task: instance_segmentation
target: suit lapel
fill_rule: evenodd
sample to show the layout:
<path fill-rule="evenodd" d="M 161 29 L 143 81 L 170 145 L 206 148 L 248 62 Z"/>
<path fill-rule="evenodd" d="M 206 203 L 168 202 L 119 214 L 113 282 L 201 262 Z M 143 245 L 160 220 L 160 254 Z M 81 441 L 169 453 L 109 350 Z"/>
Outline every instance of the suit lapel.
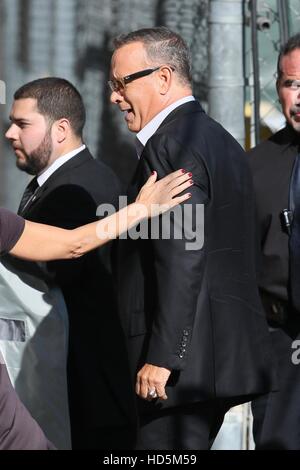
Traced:
<path fill-rule="evenodd" d="M 58 168 L 46 181 L 43 185 L 42 188 L 46 189 L 57 177 L 79 166 L 80 166 L 93 158 L 87 148 L 83 150 Z"/>
<path fill-rule="evenodd" d="M 43 192 L 43 186 L 42 186 L 38 188 L 31 199 L 23 210 L 21 215 L 25 218 L 29 214 L 31 209 L 36 203 L 40 198 Z"/>
<path fill-rule="evenodd" d="M 129 202 L 133 202 L 133 196 L 135 198 L 139 190 L 151 173 L 152 169 L 150 168 L 148 160 L 145 157 L 144 151 L 143 149 L 134 177 L 130 186 L 128 190 Z M 204 111 L 199 102 L 195 100 L 186 103 L 174 109 L 164 120 L 160 125 L 154 134 L 154 135 L 162 131 L 163 131 L 164 127 L 171 123 L 173 121 L 180 118 L 184 115 L 194 113 L 204 112 Z M 144 148 L 145 149 L 147 147 L 147 143 Z"/>
<path fill-rule="evenodd" d="M 163 130 L 165 126 L 169 124 L 173 121 L 180 118 L 185 115 L 194 113 L 205 112 L 199 102 L 195 100 L 196 101 L 192 101 L 185 103 L 178 107 L 173 110 L 164 120 L 153 135 L 155 135 Z M 145 160 L 144 158 L 143 160 L 143 151 L 141 154 L 140 161 Z M 148 165 L 148 170 L 150 173 L 150 169 Z M 144 148 L 144 150 L 147 145 L 147 143 Z M 152 136 L 151 136 L 149 140 L 150 140 Z"/>
<path fill-rule="evenodd" d="M 150 168 L 148 160 L 144 156 L 144 149 L 137 165 L 135 174 L 129 187 L 127 192 L 129 200 L 129 203 L 133 202 L 139 191 L 141 187 L 146 181 L 149 176 L 150 176 L 152 169 Z M 190 101 L 174 109 L 164 120 L 160 125 L 155 134 L 162 131 L 164 127 L 173 121 L 181 117 L 186 114 L 205 112 L 198 101 Z M 147 143 L 144 148 L 145 149 L 147 147 Z"/>
<path fill-rule="evenodd" d="M 57 177 L 62 175 L 66 172 L 68 172 L 73 169 L 79 166 L 84 164 L 89 161 L 93 158 L 88 149 L 86 148 L 80 152 L 58 168 L 46 181 L 37 191 L 32 200 L 28 204 L 22 214 L 22 216 L 26 218 L 26 215 L 30 214 L 31 210 L 47 191 L 53 187 L 53 183 L 57 178 Z"/>
<path fill-rule="evenodd" d="M 196 101 L 191 101 L 187 102 L 176 108 L 168 115 L 167 116 L 158 128 L 156 132 L 154 133 L 160 132 L 164 127 L 164 126 L 177 119 L 182 117 L 183 115 L 187 114 L 203 112 L 204 114 L 204 111 L 202 107 L 199 102 L 195 100 Z"/>

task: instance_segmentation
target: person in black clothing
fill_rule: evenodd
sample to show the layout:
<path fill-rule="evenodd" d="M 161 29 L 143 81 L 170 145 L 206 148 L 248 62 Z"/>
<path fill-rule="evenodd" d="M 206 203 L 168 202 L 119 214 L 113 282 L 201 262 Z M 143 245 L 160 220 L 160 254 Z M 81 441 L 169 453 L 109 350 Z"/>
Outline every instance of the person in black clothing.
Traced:
<path fill-rule="evenodd" d="M 129 378 L 129 371 L 125 341 L 117 310 L 110 260 L 110 245 L 77 260 L 55 261 L 42 266 L 31 263 L 14 263 L 12 269 L 19 273 L 33 274 L 38 283 L 41 278 L 50 286 L 55 285 L 61 289 L 67 308 L 68 336 L 67 373 L 66 377 L 70 419 L 72 449 L 129 448 L 133 439 L 135 427 L 133 393 Z M 26 83 L 15 92 L 10 114 L 11 125 L 5 134 L 13 148 L 18 168 L 34 176 L 25 190 L 18 212 L 25 220 L 71 229 L 97 220 L 97 210 L 105 205 L 118 207 L 118 200 L 121 190 L 118 179 L 111 169 L 99 159 L 94 159 L 83 138 L 85 119 L 85 107 L 79 91 L 67 80 L 57 77 L 46 77 Z M 50 329 L 45 333 L 39 327 L 34 334 L 36 342 L 42 335 L 47 334 L 49 343 L 54 342 L 55 332 Z M 57 439 L 57 447 L 69 449 L 69 434 L 63 439 Z M 35 402 L 34 398 L 26 400 L 35 413 Z M 45 413 L 52 414 L 47 406 L 48 400 L 45 392 Z M 51 371 L 51 361 L 43 365 Z M 51 428 L 51 440 L 57 434 Z M 50 433 L 42 419 L 40 424 Z M 122 392 L 119 385 L 120 381 L 124 384 Z M 40 376 L 41 382 L 48 380 Z M 57 411 L 53 400 L 53 411 Z M 52 352 L 49 348 L 49 359 Z"/>
<path fill-rule="evenodd" d="M 53 449 L 52 444 L 48 441 L 43 432 L 37 423 L 31 416 L 28 411 L 19 399 L 10 381 L 4 359 L 0 351 L 0 450 L 48 450 Z M 25 221 L 20 217 L 1 208 L 0 211 L 0 251 L 2 255 L 11 250 L 21 237 L 25 226 Z"/>
<path fill-rule="evenodd" d="M 259 287 L 268 322 L 274 350 L 274 357 L 277 364 L 278 382 L 279 390 L 253 400 L 252 406 L 254 421 L 253 430 L 256 449 L 300 449 L 300 365 L 293 359 L 297 343 L 293 341 L 300 339 L 300 313 L 292 302 L 291 291 L 290 260 L 289 241 L 290 233 L 293 228 L 290 207 L 290 193 L 293 170 L 300 148 L 300 33 L 288 40 L 281 50 L 278 60 L 277 90 L 282 109 L 287 121 L 286 127 L 249 152 L 249 158 L 254 178 L 260 239 L 261 254 L 259 276 Z"/>
<path fill-rule="evenodd" d="M 0 207 L 0 254 L 2 255 L 8 252 L 15 256 L 36 261 L 46 260 L 78 258 L 87 252 L 104 244 L 140 222 L 146 216 L 154 216 L 189 198 L 190 193 L 175 197 L 179 193 L 191 186 L 190 175 L 179 170 L 155 184 L 156 174 L 151 176 L 137 198 L 138 208 L 137 212 L 128 213 L 126 208 L 102 221 L 93 223 L 73 230 L 67 230 L 26 221 L 22 218 Z M 21 402 L 11 384 L 3 358 L 0 352 L 0 450 L 8 449 L 13 450 L 46 450 L 54 448 L 38 425 Z M 146 206 L 143 215 L 140 210 L 141 203 Z M 100 238 L 99 233 L 106 235 Z M 134 204 L 130 207 L 134 210 Z M 109 221 L 113 223 L 107 225 Z"/>
<path fill-rule="evenodd" d="M 273 374 L 270 365 L 270 339 L 257 288 L 255 266 L 255 212 L 252 179 L 246 156 L 240 146 L 222 127 L 207 116 L 200 104 L 192 95 L 191 68 L 188 47 L 178 34 L 164 27 L 135 30 L 115 39 L 115 47 L 111 62 L 111 100 L 123 114 L 129 130 L 137 133 L 139 162 L 129 193 L 134 195 L 154 168 L 162 177 L 181 165 L 191 166 L 194 182 L 188 222 L 184 228 L 184 237 L 178 240 L 175 216 L 168 240 L 162 231 L 157 238 L 133 245 L 125 239 L 120 251 L 123 269 L 120 276 L 128 288 L 118 290 L 120 310 L 128 340 L 130 361 L 134 378 L 139 414 L 137 449 L 173 450 L 177 449 L 206 449 L 210 448 L 228 409 L 236 404 L 250 401 L 253 396 L 273 389 Z M 202 230 L 196 215 L 201 204 L 204 211 L 203 245 L 194 235 L 192 245 L 186 243 L 189 239 L 187 228 L 199 236 Z"/>

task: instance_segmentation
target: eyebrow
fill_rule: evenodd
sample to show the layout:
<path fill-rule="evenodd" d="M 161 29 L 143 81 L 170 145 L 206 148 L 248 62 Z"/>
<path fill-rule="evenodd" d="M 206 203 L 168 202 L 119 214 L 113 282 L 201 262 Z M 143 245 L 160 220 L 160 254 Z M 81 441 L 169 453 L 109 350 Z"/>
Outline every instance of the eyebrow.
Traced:
<path fill-rule="evenodd" d="M 287 78 L 282 80 L 284 85 L 295 83 L 293 82 L 297 82 L 298 85 L 300 82 L 300 80 L 298 79 L 289 79 Z"/>
<path fill-rule="evenodd" d="M 10 121 L 16 123 L 29 123 L 31 122 L 27 119 L 23 118 L 16 118 L 11 115 L 10 114 L 9 119 Z"/>

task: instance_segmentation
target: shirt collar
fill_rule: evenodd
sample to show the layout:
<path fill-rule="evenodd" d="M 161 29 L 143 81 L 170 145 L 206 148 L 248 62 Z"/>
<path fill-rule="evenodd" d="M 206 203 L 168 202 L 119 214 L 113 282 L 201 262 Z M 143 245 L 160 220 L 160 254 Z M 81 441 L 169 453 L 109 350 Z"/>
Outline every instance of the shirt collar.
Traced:
<path fill-rule="evenodd" d="M 136 137 L 143 147 L 145 146 L 147 142 L 157 130 L 161 124 L 165 119 L 173 110 L 182 105 L 188 102 L 196 100 L 192 95 L 190 95 L 176 101 L 164 109 L 153 118 L 149 123 L 145 125 L 143 129 L 137 133 Z M 141 153 L 141 152 L 137 145 L 136 148 L 139 158 Z"/>
<path fill-rule="evenodd" d="M 83 144 L 83 145 L 78 148 L 77 148 L 58 158 L 41 174 L 37 177 L 37 181 L 40 187 L 41 186 L 42 186 L 51 175 L 61 166 L 80 152 L 83 151 L 86 147 L 87 146 Z"/>

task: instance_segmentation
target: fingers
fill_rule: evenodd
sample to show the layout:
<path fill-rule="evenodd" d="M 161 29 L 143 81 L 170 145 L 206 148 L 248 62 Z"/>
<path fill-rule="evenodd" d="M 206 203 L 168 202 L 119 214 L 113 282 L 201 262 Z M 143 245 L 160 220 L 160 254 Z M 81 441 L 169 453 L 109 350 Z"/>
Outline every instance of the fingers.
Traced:
<path fill-rule="evenodd" d="M 162 191 L 163 190 L 168 192 L 173 197 L 182 192 L 193 184 L 192 173 L 181 169 L 169 174 L 160 180 L 156 182 L 156 186 L 158 190 Z"/>
<path fill-rule="evenodd" d="M 173 189 L 184 184 L 188 187 L 190 183 L 188 183 L 192 181 L 192 173 L 190 172 L 186 172 L 186 173 L 178 175 L 178 176 L 171 179 L 168 184 L 168 188 Z M 175 174 L 177 173 L 176 171 Z"/>
<path fill-rule="evenodd" d="M 141 398 L 150 401 L 157 399 L 165 400 L 168 398 L 166 394 L 165 389 L 166 380 L 149 375 L 147 367 L 140 370 L 137 375 L 135 388 L 136 394 Z M 167 375 L 171 374 L 167 370 Z"/>
<path fill-rule="evenodd" d="M 182 177 L 184 182 L 188 174 L 185 169 L 179 169 L 169 174 L 160 180 L 160 181 L 165 183 L 166 185 L 171 183 L 175 180 Z"/>
<path fill-rule="evenodd" d="M 188 193 L 181 196 L 175 197 L 172 198 L 172 201 L 171 201 L 169 206 L 170 208 L 175 206 L 191 198 L 192 196 L 192 194 L 190 193 Z"/>
<path fill-rule="evenodd" d="M 174 187 L 171 191 L 171 195 L 172 197 L 176 196 L 181 193 L 185 190 L 191 187 L 194 183 L 195 182 L 191 179 L 188 180 L 183 183 Z"/>
<path fill-rule="evenodd" d="M 136 394 L 139 396 L 144 399 L 146 399 L 148 398 L 148 394 L 149 388 L 148 380 L 144 379 L 143 378 L 142 376 L 138 374 L 137 376 L 136 387 L 135 386 Z"/>
<path fill-rule="evenodd" d="M 168 398 L 166 394 L 164 386 L 161 384 L 151 385 L 147 382 L 143 383 L 137 383 L 136 386 L 136 391 L 137 395 L 144 399 L 148 401 L 151 401 L 156 399 L 167 400 Z"/>
<path fill-rule="evenodd" d="M 162 385 L 157 385 L 156 388 L 157 398 L 158 398 L 162 400 L 167 400 L 168 398 L 165 391 L 165 387 Z"/>
<path fill-rule="evenodd" d="M 156 171 L 152 171 L 152 173 L 144 185 L 144 187 L 146 187 L 150 186 L 155 183 L 155 182 L 157 179 L 157 173 Z"/>

